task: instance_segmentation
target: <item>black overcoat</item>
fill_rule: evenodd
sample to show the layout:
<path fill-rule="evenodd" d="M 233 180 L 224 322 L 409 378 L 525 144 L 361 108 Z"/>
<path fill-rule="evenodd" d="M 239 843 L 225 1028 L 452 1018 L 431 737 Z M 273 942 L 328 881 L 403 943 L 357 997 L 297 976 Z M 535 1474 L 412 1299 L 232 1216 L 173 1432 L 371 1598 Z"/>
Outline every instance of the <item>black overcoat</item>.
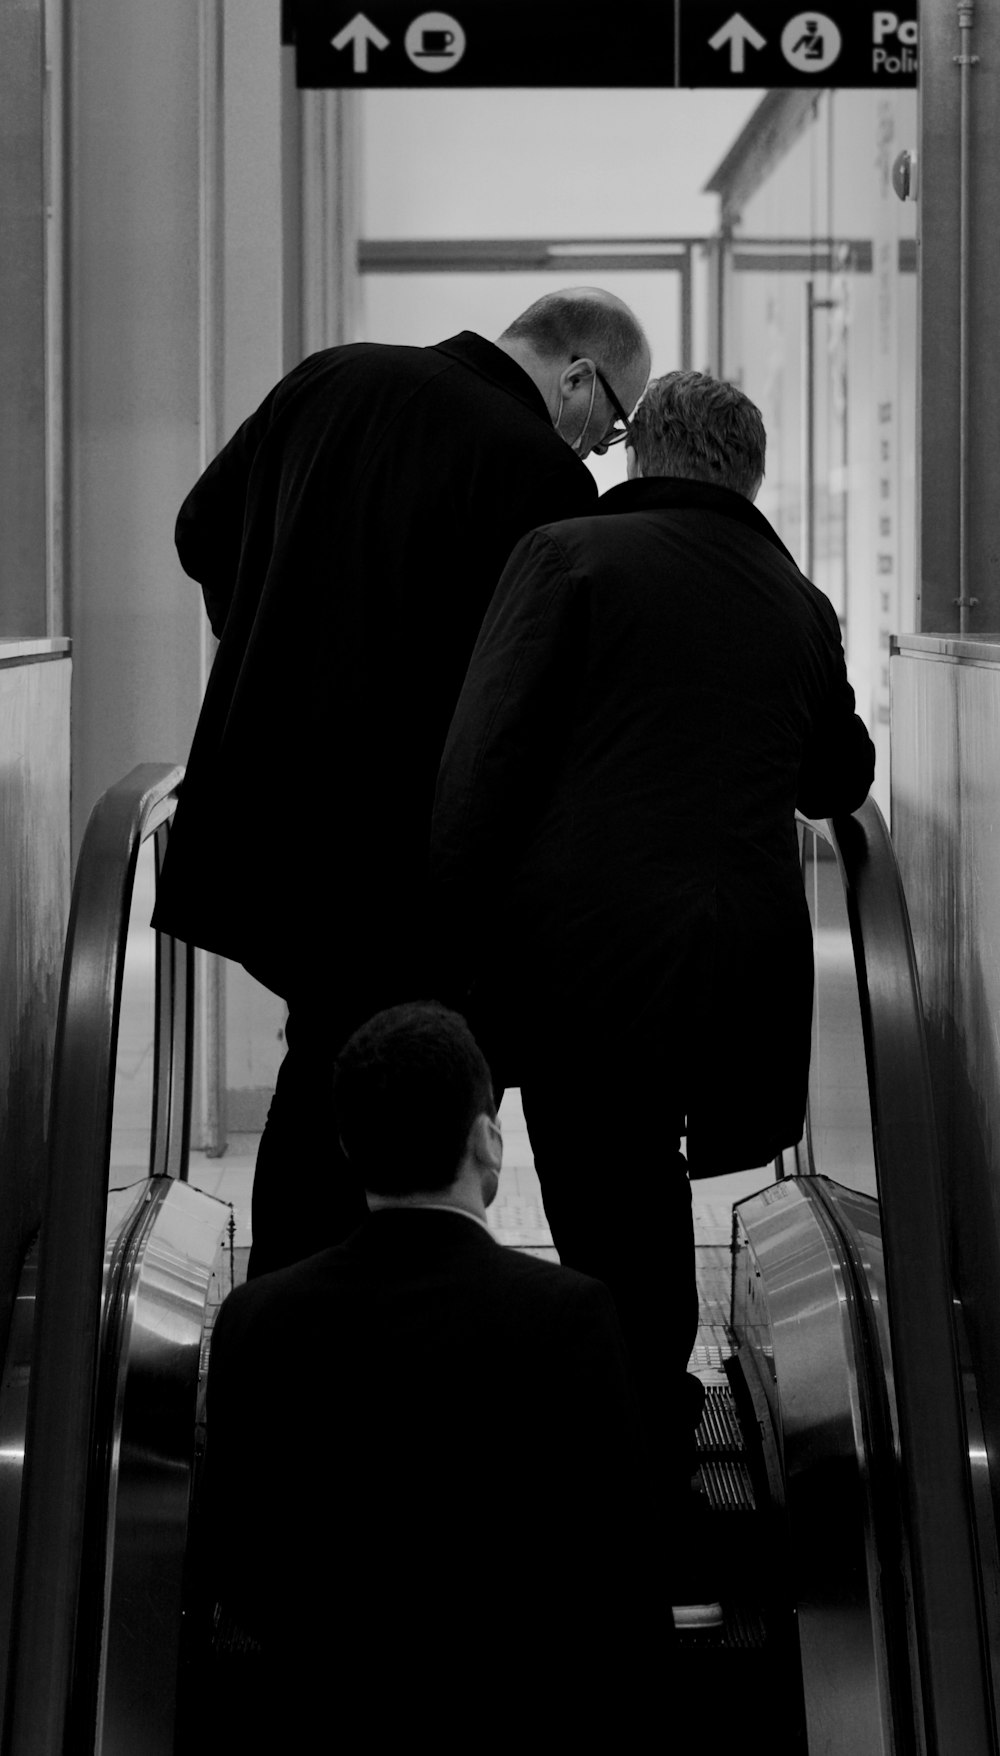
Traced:
<path fill-rule="evenodd" d="M 670 1639 L 669 1605 L 649 1463 L 622 1335 L 609 1292 L 595 1280 L 501 1246 L 471 1218 L 450 1211 L 395 1209 L 376 1213 L 344 1244 L 236 1289 L 220 1311 L 211 1347 L 204 1533 L 208 1594 L 262 1642 L 263 1680 L 271 1673 L 284 1731 L 314 1710 L 320 1726 L 359 1723 L 369 1749 L 389 1748 L 388 1734 L 430 1735 L 433 1748 L 494 1748 L 489 1732 L 505 1704 L 519 1725 L 577 1728 L 603 1703 L 639 1713 L 643 1691 L 659 1693 Z"/>
<path fill-rule="evenodd" d="M 648 1070 L 688 1115 L 688 1160 L 697 1174 L 762 1164 L 801 1135 L 807 1084 L 812 980 L 810 927 L 798 861 L 794 809 L 823 817 L 861 804 L 873 779 L 874 748 L 854 709 L 837 618 L 825 596 L 804 578 L 764 517 L 740 494 L 698 482 L 656 478 L 620 484 L 602 498 L 596 514 L 534 532 L 514 551 L 487 616 L 449 734 L 438 785 L 432 852 L 433 885 L 443 953 L 441 986 L 470 1010 L 508 1084 L 562 1052 L 589 1062 L 623 1054 Z"/>
<path fill-rule="evenodd" d="M 156 925 L 242 963 L 279 994 L 324 1000 L 334 986 L 346 1013 L 409 996 L 416 889 L 423 877 L 434 782 L 446 731 L 484 611 L 514 543 L 539 522 L 585 513 L 597 502 L 593 477 L 553 429 L 541 394 L 523 369 L 491 343 L 467 331 L 435 347 L 415 348 L 360 344 L 327 350 L 307 359 L 278 384 L 207 469 L 182 506 L 175 533 L 182 566 L 201 584 L 218 647 L 195 737 L 161 882 Z"/>

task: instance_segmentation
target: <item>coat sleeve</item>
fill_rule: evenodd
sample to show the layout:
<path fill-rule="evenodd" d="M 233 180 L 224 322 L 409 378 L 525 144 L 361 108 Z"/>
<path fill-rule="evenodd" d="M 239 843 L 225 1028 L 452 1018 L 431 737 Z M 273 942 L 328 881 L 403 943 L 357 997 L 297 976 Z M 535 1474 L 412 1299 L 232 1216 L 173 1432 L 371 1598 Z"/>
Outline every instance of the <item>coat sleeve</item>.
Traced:
<path fill-rule="evenodd" d="M 530 532 L 515 548 L 502 575 L 477 640 L 447 738 L 438 777 L 431 842 L 430 883 L 432 935 L 451 997 L 466 993 L 491 909 L 543 806 L 568 733 L 586 648 L 587 594 L 584 580 L 574 571 L 550 530 Z"/>
<path fill-rule="evenodd" d="M 866 727 L 855 711 L 855 695 L 848 681 L 839 625 L 831 606 L 824 604 L 829 637 L 835 642 L 833 679 L 822 711 L 818 717 L 804 751 L 799 773 L 796 806 L 806 817 L 819 818 L 852 812 L 865 801 L 874 778 L 875 749 Z"/>
<path fill-rule="evenodd" d="M 236 583 L 242 547 L 251 472 L 262 439 L 270 422 L 274 391 L 255 413 L 246 420 L 206 469 L 183 502 L 175 525 L 175 541 L 180 563 L 186 573 L 201 585 L 206 609 L 215 636 L 221 639 Z"/>

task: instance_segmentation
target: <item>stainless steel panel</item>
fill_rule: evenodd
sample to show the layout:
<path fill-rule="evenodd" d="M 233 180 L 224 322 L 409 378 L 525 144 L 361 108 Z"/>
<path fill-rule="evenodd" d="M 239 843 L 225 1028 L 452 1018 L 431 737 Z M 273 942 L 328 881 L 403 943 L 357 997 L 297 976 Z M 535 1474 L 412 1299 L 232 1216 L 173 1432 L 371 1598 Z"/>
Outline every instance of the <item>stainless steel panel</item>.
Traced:
<path fill-rule="evenodd" d="M 996 628 L 1000 622 L 1000 591 L 996 559 L 1000 546 L 1000 499 L 995 490 L 996 457 L 1000 451 L 1000 408 L 995 390 L 1000 373 L 1000 328 L 996 316 L 1000 239 L 1000 184 L 994 171 L 1000 155 L 1000 11 L 990 3 L 963 8 L 949 0 L 927 0 L 920 6 L 920 411 L 917 457 L 919 475 L 921 627 L 937 630 L 957 629 L 961 546 L 965 550 L 969 585 L 978 602 L 972 607 L 970 628 Z M 968 128 L 961 128 L 962 85 L 969 95 Z M 975 66 L 955 66 L 956 56 L 975 55 Z M 964 423 L 959 389 L 964 380 L 968 390 Z M 961 481 L 961 463 L 967 463 L 967 483 Z M 968 164 L 964 166 L 963 137 L 968 143 Z"/>
<path fill-rule="evenodd" d="M 877 1188 L 868 1077 L 855 959 L 845 894 L 836 860 L 815 856 L 828 850 L 806 831 L 804 881 L 813 929 L 814 993 L 806 1143 L 808 1168 L 874 1196 Z"/>
<path fill-rule="evenodd" d="M 0 1357 L 5 1352 L 10 1314 L 28 1242 L 40 1219 L 54 1031 L 70 891 L 69 820 L 70 663 L 65 641 L 0 644 L 0 1043 Z"/>
<path fill-rule="evenodd" d="M 2 1724 L 6 1692 L 7 1666 L 24 1458 L 24 1445 L 35 1326 L 35 1305 L 38 1245 L 30 1248 L 21 1273 L 10 1329 L 0 1397 L 0 1720 Z M 118 1190 L 109 1195 L 104 1293 L 106 1299 L 109 1266 L 142 1191 Z"/>
<path fill-rule="evenodd" d="M 16 1557 L 32 1342 L 34 1327 L 37 1250 L 31 1250 L 21 1275 L 9 1330 L 8 1345 L 0 1394 L 0 1725 L 3 1718 L 12 1613 L 12 1598 Z"/>
<path fill-rule="evenodd" d="M 967 1330 L 970 1358 L 977 1379 L 987 1451 L 1000 1456 L 1000 1100 L 1000 665 L 952 654 L 952 662 L 941 662 L 941 655 L 910 649 L 893 657 L 893 833 L 910 912 L 924 1004 L 928 1047 L 946 1182 L 952 1264 Z"/>
<path fill-rule="evenodd" d="M 1000 640 L 995 632 L 964 636 L 926 633 L 906 633 L 892 636 L 892 654 L 920 655 L 947 661 L 960 661 L 968 663 L 995 664 L 1000 663 Z"/>
<path fill-rule="evenodd" d="M 0 632 L 9 635 L 45 635 L 47 627 L 46 489 L 46 394 L 45 335 L 46 285 L 45 249 L 43 12 L 41 0 L 18 0 L 18 4 L 0 6 L 0 234 L 4 240 L 0 256 L 0 385 L 0 531 Z"/>
<path fill-rule="evenodd" d="M 849 1290 L 833 1239 L 805 1184 L 789 1179 L 737 1206 L 738 1253 L 734 1269 L 734 1327 L 751 1351 L 772 1412 L 781 1447 L 810 1749 L 832 1756 L 885 1756 L 895 1750 L 884 1631 L 878 1609 L 880 1587 Z"/>
<path fill-rule="evenodd" d="M 156 1179 L 148 1183 L 145 1198 L 151 1213 L 125 1272 L 119 1313 L 119 1364 L 114 1399 L 114 1431 L 104 1437 L 110 1443 L 111 1471 L 105 1569 L 105 1632 L 96 1756 L 173 1756 L 174 1714 L 181 1620 L 181 1592 L 186 1539 L 199 1367 L 209 1285 L 228 1219 L 228 1207 L 176 1180 Z"/>

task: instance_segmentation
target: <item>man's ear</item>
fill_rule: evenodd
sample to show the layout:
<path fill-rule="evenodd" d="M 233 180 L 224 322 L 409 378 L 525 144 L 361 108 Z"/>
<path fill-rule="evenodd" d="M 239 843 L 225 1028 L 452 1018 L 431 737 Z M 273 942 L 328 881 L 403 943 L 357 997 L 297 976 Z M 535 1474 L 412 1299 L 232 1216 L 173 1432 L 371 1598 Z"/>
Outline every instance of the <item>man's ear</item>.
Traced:
<path fill-rule="evenodd" d="M 560 372 L 558 383 L 561 391 L 567 397 L 582 384 L 589 385 L 596 372 L 595 363 L 586 356 L 574 360 Z"/>
<path fill-rule="evenodd" d="M 468 1149 L 479 1168 L 492 1171 L 499 1177 L 502 1161 L 502 1137 L 499 1125 L 494 1118 L 483 1112 L 474 1118 L 470 1128 L 468 1139 Z"/>

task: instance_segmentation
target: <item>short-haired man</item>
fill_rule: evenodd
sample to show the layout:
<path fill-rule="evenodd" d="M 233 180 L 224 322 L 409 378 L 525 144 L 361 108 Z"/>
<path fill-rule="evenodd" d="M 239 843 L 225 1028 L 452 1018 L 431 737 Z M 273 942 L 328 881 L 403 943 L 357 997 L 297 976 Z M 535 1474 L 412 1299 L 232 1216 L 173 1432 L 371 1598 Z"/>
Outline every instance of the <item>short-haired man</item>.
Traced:
<path fill-rule="evenodd" d="M 632 1749 L 663 1689 L 672 1633 L 645 1439 L 619 1324 L 607 1289 L 580 1274 L 498 1245 L 485 1224 L 501 1171 L 501 1143 L 488 1067 L 463 1018 L 432 1002 L 390 1008 L 361 1027 L 341 1052 L 334 1082 L 335 1120 L 346 1155 L 367 1188 L 371 1215 L 348 1242 L 235 1290 L 220 1310 L 212 1342 L 208 1391 L 207 1529 L 211 1594 L 260 1647 L 254 1712 L 277 1719 L 287 1749 L 289 1734 L 351 1726 L 346 1748 L 388 1749 L 398 1736 L 430 1749 L 506 1748 L 499 1727 L 560 1748 L 611 1748 L 586 1739 L 611 1726 Z"/>
<path fill-rule="evenodd" d="M 560 1258 L 611 1287 L 632 1353 L 651 1431 L 685 1398 L 684 1372 L 699 1324 L 688 1170 L 698 1176 L 763 1165 L 802 1134 L 810 1044 L 812 949 L 793 815 L 847 812 L 865 800 L 873 774 L 874 748 L 854 708 L 836 615 L 752 503 L 764 474 L 765 436 L 759 412 L 737 388 L 696 372 L 672 372 L 652 382 L 630 425 L 629 480 L 609 490 L 593 515 L 533 532 L 515 549 L 487 614 L 452 724 L 439 780 L 431 858 L 443 952 L 439 988 L 467 1010 L 500 1081 L 520 1088 L 546 1211 Z"/>
<path fill-rule="evenodd" d="M 209 466 L 180 509 L 176 537 L 182 566 L 201 585 L 213 630 L 219 640 L 161 879 L 155 925 L 237 962 L 288 1002 L 287 1051 L 258 1157 L 253 1200 L 252 1274 L 283 1265 L 345 1235 L 364 1213 L 363 1191 L 331 1152 L 326 1071 L 347 1034 L 378 1008 L 427 989 L 421 938 L 422 890 L 435 778 L 447 728 L 484 612 L 513 545 L 535 524 L 588 512 L 597 490 L 583 459 L 617 441 L 649 375 L 650 351 L 638 319 L 620 299 L 598 288 L 547 293 L 492 342 L 468 331 L 425 349 L 356 343 L 315 353 L 280 381 Z"/>

